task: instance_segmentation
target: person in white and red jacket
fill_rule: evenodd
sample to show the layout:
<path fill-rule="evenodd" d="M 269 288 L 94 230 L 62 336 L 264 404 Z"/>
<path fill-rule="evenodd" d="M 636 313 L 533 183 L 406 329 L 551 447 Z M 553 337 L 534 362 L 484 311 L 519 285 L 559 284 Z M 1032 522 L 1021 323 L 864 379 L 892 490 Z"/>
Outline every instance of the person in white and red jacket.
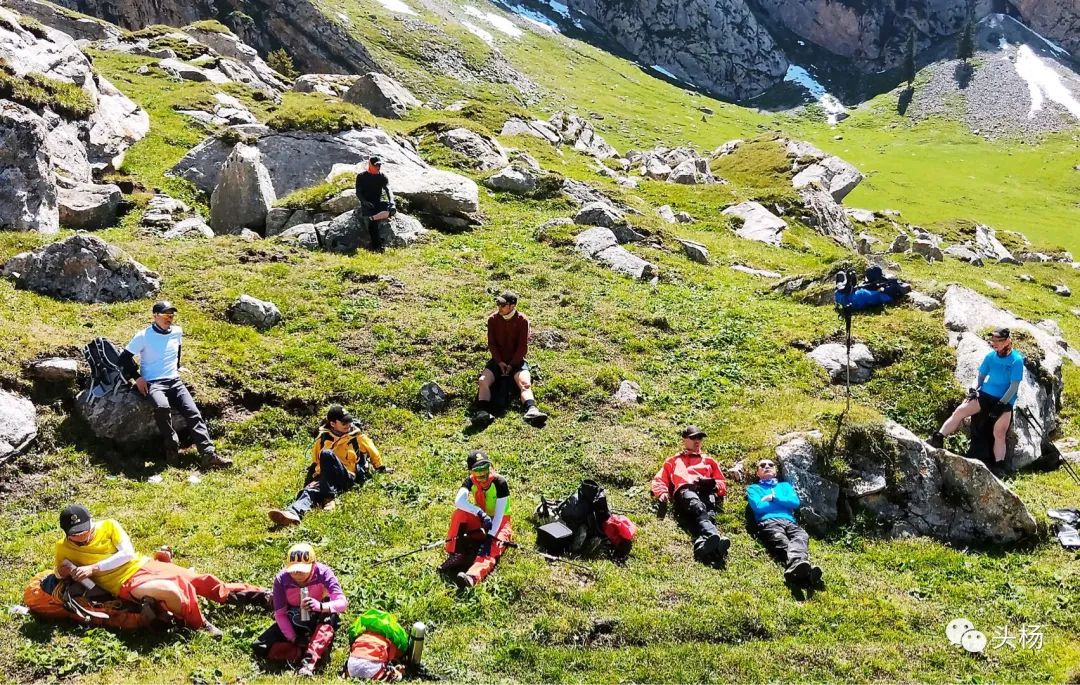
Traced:
<path fill-rule="evenodd" d="M 652 480 L 651 493 L 661 505 L 672 504 L 678 521 L 694 538 L 694 559 L 708 563 L 722 562 L 725 558 L 731 541 L 721 535 L 715 523 L 715 511 L 718 503 L 727 493 L 725 478 L 716 460 L 702 453 L 702 442 L 707 434 L 695 425 L 689 425 L 682 432 L 683 450 L 678 454 L 667 459 Z"/>

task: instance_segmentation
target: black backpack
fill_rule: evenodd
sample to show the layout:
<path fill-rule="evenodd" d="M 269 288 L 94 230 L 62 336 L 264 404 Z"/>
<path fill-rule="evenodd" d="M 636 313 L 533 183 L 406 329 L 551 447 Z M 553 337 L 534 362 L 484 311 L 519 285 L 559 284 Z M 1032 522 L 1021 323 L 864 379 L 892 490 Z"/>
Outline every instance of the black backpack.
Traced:
<path fill-rule="evenodd" d="M 92 402 L 96 399 L 127 385 L 127 381 L 122 371 L 120 363 L 120 351 L 112 342 L 105 338 L 99 337 L 94 339 L 83 348 L 83 354 L 90 369 L 91 381 L 89 392 L 89 401 Z"/>

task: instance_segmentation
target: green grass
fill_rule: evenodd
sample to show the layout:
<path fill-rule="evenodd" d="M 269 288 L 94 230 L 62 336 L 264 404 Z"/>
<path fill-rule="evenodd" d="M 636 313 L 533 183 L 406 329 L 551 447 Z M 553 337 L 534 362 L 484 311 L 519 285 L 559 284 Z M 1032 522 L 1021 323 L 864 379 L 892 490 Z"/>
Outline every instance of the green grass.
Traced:
<path fill-rule="evenodd" d="M 732 185 L 695 188 L 647 181 L 631 192 L 596 172 L 590 160 L 532 139 L 503 140 L 534 155 L 548 171 L 594 184 L 640 212 L 630 220 L 660 238 L 663 249 L 631 245 L 664 274 L 657 286 L 629 281 L 580 258 L 560 240 L 535 241 L 536 226 L 573 211 L 561 198 L 524 200 L 480 189 L 486 225 L 407 249 L 346 257 L 230 238 L 163 244 L 133 231 L 134 217 L 101 235 L 164 276 L 163 295 L 179 305 L 190 383 L 220 448 L 236 459 L 237 469 L 188 482 L 191 467 L 165 468 L 152 453 L 122 456 L 88 438 L 62 399 L 41 405 L 41 442 L 9 480 L 0 519 L 0 603 L 17 604 L 27 578 L 48 565 L 58 508 L 74 500 L 122 521 L 142 553 L 172 543 L 179 561 L 228 578 L 269 584 L 291 542 L 309 540 L 338 572 L 351 602 L 349 618 L 372 605 L 433 626 L 424 661 L 442 679 L 510 682 L 1075 681 L 1080 675 L 1080 620 L 1071 605 L 1080 593 L 1080 563 L 1046 534 L 1045 508 L 1074 503 L 1076 489 L 1062 472 L 1021 474 L 1010 482 L 1040 520 L 1043 532 L 1029 548 L 996 552 L 954 549 L 931 540 L 880 541 L 859 520 L 811 542 L 812 555 L 826 568 L 829 590 L 801 603 L 783 589 L 780 570 L 742 530 L 743 488 L 734 486 L 719 523 L 734 538 L 728 569 L 714 572 L 694 563 L 685 533 L 647 514 L 647 479 L 677 447 L 677 427 L 693 421 L 710 432 L 706 447 L 725 465 L 770 454 L 780 433 L 833 426 L 846 398 L 796 346 L 842 334 L 835 312 L 768 293 L 766 282 L 725 268 L 735 262 L 792 274 L 819 274 L 848 256 L 834 243 L 796 223 L 779 249 L 737 239 L 719 207 L 743 199 L 780 200 L 788 194 L 780 148 L 768 139 L 779 124 L 865 166 L 869 196 L 849 203 L 889 206 L 878 166 L 901 148 L 853 149 L 858 140 L 888 140 L 885 114 L 858 111 L 842 142 L 806 121 L 756 113 L 684 93 L 613 57 L 565 39 L 528 37 L 500 48 L 546 90 L 534 115 L 573 105 L 604 115 L 595 125 L 619 149 L 689 142 L 704 150 L 736 136 L 750 141 L 715 167 Z M 517 538 L 531 545 L 528 514 L 541 495 L 562 497 L 584 476 L 596 477 L 641 529 L 627 566 L 590 560 L 596 580 L 512 550 L 489 581 L 462 599 L 434 574 L 437 551 L 376 568 L 372 562 L 443 534 L 468 448 L 484 446 L 512 483 Z M 0 670 L 11 680 L 78 679 L 82 682 L 274 682 L 250 656 L 250 642 L 271 620 L 254 612 L 210 607 L 208 616 L 227 633 L 221 643 L 195 636 L 118 635 L 0 614 L 10 639 L 0 644 Z M 854 319 L 854 336 L 891 363 L 853 391 L 850 445 L 871 439 L 883 416 L 924 432 L 960 397 L 940 316 L 899 307 Z M 535 330 L 559 332 L 566 349 L 531 348 L 538 400 L 553 417 L 543 432 L 527 427 L 512 413 L 478 436 L 463 434 L 464 414 L 485 356 L 483 325 L 494 292 L 516 288 Z M 21 366 L 37 355 L 71 350 L 99 334 L 123 343 L 147 318 L 147 302 L 89 305 L 53 301 L 0 284 L 0 385 L 32 392 Z M 345 402 L 362 421 L 396 472 L 345 495 L 334 513 L 313 512 L 298 529 L 270 531 L 264 510 L 283 504 L 299 488 L 313 424 L 329 402 Z M 135 73 L 144 58 L 94 52 L 96 67 L 150 112 L 153 132 L 126 154 L 125 173 L 198 204 L 190 187 L 163 173 L 207 132 L 173 109 L 213 95 L 208 84 L 177 83 Z M 1080 276 L 1062 264 L 972 267 L 895 255 L 902 276 L 932 295 L 959 281 L 1032 320 L 1056 318 L 1070 340 L 1080 340 L 1080 324 L 1068 299 L 1049 296 L 1045 284 L 1062 281 L 1080 293 Z M 895 162 L 895 175 L 920 191 L 895 203 L 909 219 L 965 230 L 956 220 L 987 221 L 1001 201 L 986 195 L 954 204 L 932 183 L 953 169 Z M 418 84 L 443 98 L 475 98 L 469 117 L 427 112 L 381 125 L 398 132 L 465 121 L 490 132 L 521 105 L 500 89 L 416 74 Z M 1044 650 L 995 650 L 976 658 L 948 645 L 943 626 L 962 615 L 991 635 L 997 626 L 1042 625 Z M 286 318 L 265 335 L 227 322 L 223 311 L 241 292 L 276 302 Z M 894 132 L 951 161 L 963 132 L 922 124 Z M 238 90 L 263 120 L 282 114 L 326 122 L 321 100 L 290 99 L 277 109 Z M 1065 368 L 1064 434 L 1080 436 L 1080 369 Z M 427 419 L 418 407 L 417 390 L 427 380 L 437 380 L 452 396 L 449 410 Z M 619 410 L 607 398 L 623 377 L 641 383 L 644 403 Z M 0 255 L 5 257 L 52 240 L 34 234 L 0 233 Z M 675 236 L 706 244 L 713 264 L 700 266 L 681 256 Z M 697 223 L 670 227 L 654 215 L 659 203 L 692 213 Z M 1040 243 L 1067 244 L 1070 237 L 1050 223 L 1024 231 Z M 282 201 L 306 207 L 334 189 L 321 186 Z M 341 640 L 322 681 L 332 681 L 345 658 Z M 1022 185 L 1031 190 L 1040 176 L 1024 165 Z M 594 634 L 596 621 L 612 622 L 609 634 Z M 702 123 L 698 103 L 718 111 Z M 397 278 L 400 289 L 373 278 L 377 274 Z M 1069 187 L 1051 178 L 1047 194 Z M 981 160 L 984 143 L 969 142 Z M 1009 286 L 994 292 L 986 278 Z"/>
<path fill-rule="evenodd" d="M 0 98 L 7 98 L 38 111 L 47 107 L 66 118 L 73 119 L 83 119 L 91 115 L 95 110 L 94 102 L 88 94 L 76 85 L 33 72 L 18 76 L 5 60 L 0 59 Z"/>
<path fill-rule="evenodd" d="M 313 93 L 290 92 L 285 93 L 280 104 L 265 123 L 270 127 L 278 131 L 300 130 L 312 132 L 333 133 L 354 128 L 359 128 L 374 125 L 375 119 L 369 112 L 361 107 Z"/>

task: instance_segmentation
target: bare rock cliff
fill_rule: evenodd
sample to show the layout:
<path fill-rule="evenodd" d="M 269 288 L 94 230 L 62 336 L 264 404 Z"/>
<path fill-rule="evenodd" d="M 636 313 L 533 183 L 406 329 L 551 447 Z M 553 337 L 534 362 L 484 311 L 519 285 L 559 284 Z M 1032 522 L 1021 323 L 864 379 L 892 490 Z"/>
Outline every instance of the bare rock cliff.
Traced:
<path fill-rule="evenodd" d="M 1025 22 L 1033 29 L 1048 38 L 1057 42 L 1065 49 L 1069 51 L 1074 59 L 1080 60 L 1080 0 L 1013 0 L 1013 4 L 1017 7 Z"/>

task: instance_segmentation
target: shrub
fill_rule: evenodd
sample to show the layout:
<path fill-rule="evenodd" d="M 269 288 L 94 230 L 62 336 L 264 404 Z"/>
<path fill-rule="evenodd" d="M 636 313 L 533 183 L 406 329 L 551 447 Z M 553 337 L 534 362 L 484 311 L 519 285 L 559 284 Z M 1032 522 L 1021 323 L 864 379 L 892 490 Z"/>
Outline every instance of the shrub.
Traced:
<path fill-rule="evenodd" d="M 299 130 L 313 132 L 334 133 L 345 130 L 365 127 L 374 125 L 374 119 L 366 110 L 354 105 L 337 101 L 312 93 L 286 92 L 281 103 L 266 122 L 270 128 L 279 131 Z"/>
<path fill-rule="evenodd" d="M 269 53 L 266 60 L 266 64 L 283 76 L 289 79 L 295 79 L 299 74 L 290 55 L 282 48 Z"/>

